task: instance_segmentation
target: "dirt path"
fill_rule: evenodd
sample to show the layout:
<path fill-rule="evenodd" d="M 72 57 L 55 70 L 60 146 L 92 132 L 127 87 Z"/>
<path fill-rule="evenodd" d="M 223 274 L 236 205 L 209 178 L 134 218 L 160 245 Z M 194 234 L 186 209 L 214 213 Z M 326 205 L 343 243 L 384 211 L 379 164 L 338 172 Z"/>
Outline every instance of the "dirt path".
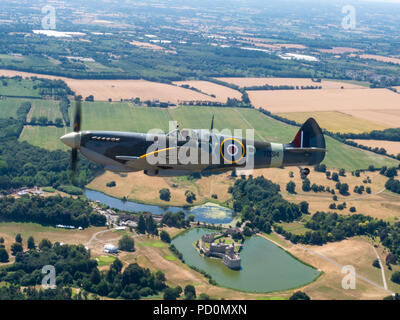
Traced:
<path fill-rule="evenodd" d="M 376 255 L 379 262 L 380 267 L 382 275 L 383 284 L 385 289 L 388 290 L 388 288 L 385 275 L 384 268 L 380 257 L 378 253 L 373 245 L 371 245 Z"/>

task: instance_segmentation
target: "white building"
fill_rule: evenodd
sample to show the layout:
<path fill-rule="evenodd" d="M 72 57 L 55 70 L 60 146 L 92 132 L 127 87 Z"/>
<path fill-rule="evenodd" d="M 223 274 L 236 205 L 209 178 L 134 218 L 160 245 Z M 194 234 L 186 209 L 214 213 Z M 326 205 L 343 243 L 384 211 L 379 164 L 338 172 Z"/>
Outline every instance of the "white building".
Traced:
<path fill-rule="evenodd" d="M 118 248 L 115 246 L 111 244 L 108 244 L 104 245 L 104 252 L 107 253 L 118 253 Z"/>

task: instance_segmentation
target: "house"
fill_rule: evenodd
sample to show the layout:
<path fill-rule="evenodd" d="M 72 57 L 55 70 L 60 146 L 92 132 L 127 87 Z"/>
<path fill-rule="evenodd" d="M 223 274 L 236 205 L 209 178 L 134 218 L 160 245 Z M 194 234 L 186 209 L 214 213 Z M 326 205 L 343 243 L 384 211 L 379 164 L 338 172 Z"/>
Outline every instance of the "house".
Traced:
<path fill-rule="evenodd" d="M 107 253 L 112 253 L 110 254 L 118 253 L 118 248 L 115 246 L 111 244 L 108 244 L 104 245 L 104 252 Z"/>

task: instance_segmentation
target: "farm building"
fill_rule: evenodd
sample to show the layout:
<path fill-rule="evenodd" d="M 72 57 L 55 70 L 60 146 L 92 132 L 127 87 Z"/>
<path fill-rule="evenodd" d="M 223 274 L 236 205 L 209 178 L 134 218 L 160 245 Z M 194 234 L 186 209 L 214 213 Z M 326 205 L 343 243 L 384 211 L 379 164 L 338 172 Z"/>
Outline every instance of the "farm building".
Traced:
<path fill-rule="evenodd" d="M 115 246 L 111 244 L 108 244 L 104 245 L 104 252 L 107 253 L 118 253 L 118 248 Z"/>

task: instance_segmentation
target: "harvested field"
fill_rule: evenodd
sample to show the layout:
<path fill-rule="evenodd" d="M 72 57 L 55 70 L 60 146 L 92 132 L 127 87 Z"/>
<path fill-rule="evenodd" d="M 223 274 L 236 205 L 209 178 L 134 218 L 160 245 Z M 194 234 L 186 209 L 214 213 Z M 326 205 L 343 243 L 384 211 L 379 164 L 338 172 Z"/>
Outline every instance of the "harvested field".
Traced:
<path fill-rule="evenodd" d="M 396 109 L 392 109 L 372 110 L 341 110 L 345 113 L 353 116 L 359 118 L 368 120 L 387 127 L 394 128 L 398 128 L 400 125 L 400 110 Z"/>
<path fill-rule="evenodd" d="M 400 142 L 396 141 L 373 140 L 372 140 L 354 139 L 349 139 L 361 145 L 367 146 L 373 148 L 384 148 L 387 152 L 389 154 L 395 155 L 400 154 Z"/>
<path fill-rule="evenodd" d="M 385 89 L 356 89 L 348 90 L 331 90 L 286 90 L 264 91 L 248 91 L 250 99 L 255 106 L 263 108 L 273 113 L 284 112 L 303 112 L 326 111 L 334 111 L 350 112 L 358 111 L 361 115 L 366 110 L 397 110 L 400 103 L 400 96 L 392 91 Z M 374 118 L 369 120 L 375 120 Z"/>
<path fill-rule="evenodd" d="M 332 49 L 318 49 L 318 51 L 325 53 L 339 54 L 348 53 L 352 53 L 362 51 L 361 49 L 346 47 L 332 47 Z"/>
<path fill-rule="evenodd" d="M 114 101 L 119 101 L 122 99 L 133 99 L 138 97 L 143 101 L 149 100 L 152 101 L 157 99 L 163 102 L 172 102 L 176 103 L 180 101 L 215 101 L 215 99 L 204 94 L 191 90 L 167 84 L 147 81 L 145 80 L 86 80 L 66 79 L 65 81 L 72 90 L 84 97 L 92 94 L 94 96 L 95 100 L 106 101 L 110 98 Z"/>
<path fill-rule="evenodd" d="M 282 85 L 303 86 L 322 86 L 323 89 L 339 89 L 343 86 L 344 89 L 359 89 L 364 87 L 359 85 L 346 82 L 322 80 L 321 82 L 314 82 L 309 78 L 233 78 L 226 77 L 222 78 L 216 78 L 216 79 L 230 83 L 234 84 L 240 87 L 253 86 L 260 86 L 266 84 L 276 86 Z M 319 90 L 309 90 L 312 91 L 321 91 Z"/>
<path fill-rule="evenodd" d="M 321 112 L 298 112 L 282 113 L 278 113 L 278 115 L 288 119 L 293 120 L 299 123 L 303 123 L 310 117 L 315 118 L 321 128 L 332 132 L 349 133 L 358 133 L 369 132 L 373 130 L 383 130 L 391 126 L 385 126 L 375 122 L 353 116 L 345 113 L 333 111 L 323 111 Z"/>
<path fill-rule="evenodd" d="M 34 76 L 51 79 L 63 79 L 73 91 L 85 97 L 93 95 L 95 100 L 106 101 L 110 98 L 114 101 L 119 101 L 122 99 L 132 99 L 139 97 L 142 101 L 149 100 L 153 101 L 157 99 L 163 102 L 172 102 L 176 103 L 180 101 L 217 101 L 217 99 L 195 91 L 167 84 L 154 82 L 143 80 L 88 80 L 76 79 L 54 76 L 23 72 L 4 69 L 0 71 L 0 75 L 11 77 L 17 75 L 25 77 L 30 77 Z"/>
<path fill-rule="evenodd" d="M 358 56 L 363 59 L 371 59 L 383 62 L 390 63 L 400 64 L 400 59 L 391 57 L 377 55 L 367 54 L 363 54 Z"/>
<path fill-rule="evenodd" d="M 197 89 L 209 95 L 215 95 L 217 101 L 222 102 L 226 102 L 228 98 L 232 98 L 241 99 L 241 94 L 239 91 L 207 81 L 198 81 L 192 80 L 194 81 L 178 81 L 173 83 L 179 86 L 184 85 L 188 85 Z"/>
<path fill-rule="evenodd" d="M 381 219 L 396 221 L 400 218 L 400 196 L 385 190 L 385 185 L 387 178 L 377 172 L 362 172 L 359 177 L 353 176 L 348 171 L 345 177 L 340 177 L 340 182 L 349 184 L 349 196 L 340 195 L 335 188 L 336 182 L 326 177 L 325 173 L 311 171 L 309 178 L 311 184 L 322 185 L 335 190 L 338 200 L 335 204 L 340 204 L 346 201 L 346 208 L 342 210 L 333 210 L 339 214 L 353 214 L 348 210 L 352 206 L 356 207 L 356 213 L 360 213 Z M 254 170 L 253 176 L 262 176 L 280 185 L 283 197 L 289 201 L 299 203 L 302 201 L 308 201 L 310 212 L 314 213 L 318 211 L 330 211 L 329 204 L 334 202 L 333 195 L 328 192 L 304 192 L 301 187 L 302 183 L 297 168 L 293 168 L 277 169 L 271 168 Z M 371 194 L 368 194 L 364 191 L 361 195 L 353 192 L 354 186 L 362 186 L 371 188 Z M 295 182 L 296 187 L 296 195 L 291 194 L 286 191 L 286 186 L 289 181 Z M 372 183 L 362 183 L 368 177 L 370 177 Z M 294 173 L 294 177 L 290 179 L 289 174 L 290 170 Z M 329 170 L 332 172 L 338 172 L 338 170 Z"/>

